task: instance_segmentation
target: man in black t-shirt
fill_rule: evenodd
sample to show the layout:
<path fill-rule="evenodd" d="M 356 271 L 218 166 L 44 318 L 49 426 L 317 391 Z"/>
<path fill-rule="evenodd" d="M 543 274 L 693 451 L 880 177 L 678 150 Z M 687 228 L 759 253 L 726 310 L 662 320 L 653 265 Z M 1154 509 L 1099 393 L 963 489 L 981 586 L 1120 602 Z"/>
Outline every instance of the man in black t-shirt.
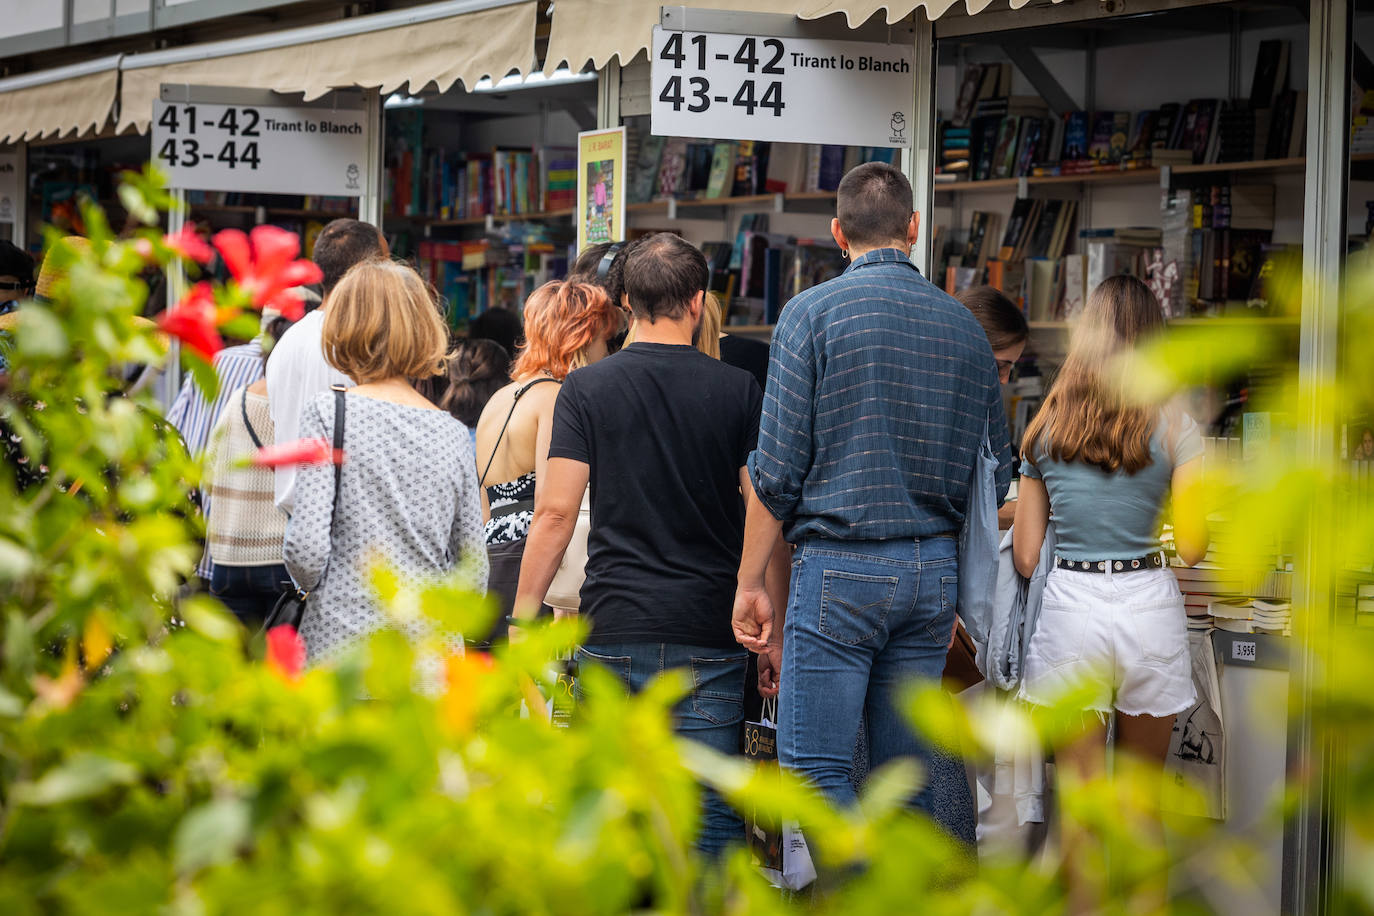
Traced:
<path fill-rule="evenodd" d="M 745 520 L 740 487 L 749 485 L 744 463 L 756 442 L 762 395 L 751 374 L 701 354 L 692 344 L 699 327 L 709 270 L 700 251 L 673 234 L 661 233 L 636 242 L 625 254 L 624 287 L 637 322 L 636 343 L 597 363 L 569 374 L 557 399 L 548 461 L 527 541 L 515 606 L 517 618 L 534 618 L 570 539 L 584 490 L 590 481 L 591 526 L 581 608 L 591 624 L 590 637 L 577 654 L 578 664 L 600 663 L 632 690 L 639 690 L 666 669 L 682 669 L 694 691 L 673 710 L 677 732 L 726 753 L 738 753 L 747 654 L 736 645 L 730 623 Z M 708 789 L 698 849 L 711 856 L 742 837 L 742 822 L 729 806 Z"/>

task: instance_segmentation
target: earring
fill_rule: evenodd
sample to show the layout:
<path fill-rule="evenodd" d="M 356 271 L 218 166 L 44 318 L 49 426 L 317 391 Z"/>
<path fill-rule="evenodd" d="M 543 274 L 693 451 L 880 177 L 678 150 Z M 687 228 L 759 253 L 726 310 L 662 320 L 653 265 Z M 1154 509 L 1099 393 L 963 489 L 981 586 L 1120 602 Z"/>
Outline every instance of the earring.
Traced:
<path fill-rule="evenodd" d="M 849 257 L 849 249 L 841 249 L 841 253 L 842 259 L 847 260 Z"/>

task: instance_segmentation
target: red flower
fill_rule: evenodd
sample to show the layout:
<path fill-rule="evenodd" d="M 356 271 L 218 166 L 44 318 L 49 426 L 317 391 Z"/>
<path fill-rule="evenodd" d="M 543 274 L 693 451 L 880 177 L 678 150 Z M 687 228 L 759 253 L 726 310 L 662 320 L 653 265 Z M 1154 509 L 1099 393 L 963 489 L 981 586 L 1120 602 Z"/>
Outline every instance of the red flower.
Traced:
<path fill-rule="evenodd" d="M 213 240 L 231 273 L 241 288 L 249 294 L 256 308 L 273 307 L 293 321 L 302 317 L 304 310 L 300 298 L 289 290 L 295 287 L 320 281 L 323 277 L 320 268 L 310 261 L 297 259 L 300 250 L 299 239 L 294 233 L 272 226 L 260 226 L 253 229 L 250 237 L 235 229 L 223 230 L 215 235 Z"/>
<path fill-rule="evenodd" d="M 182 258 L 194 261 L 202 265 L 208 264 L 212 258 L 214 253 L 212 248 L 201 238 L 192 225 L 187 224 L 175 235 L 164 235 L 163 243 L 166 247 Z"/>
<path fill-rule="evenodd" d="M 291 682 L 299 679 L 304 669 L 306 657 L 305 644 L 293 626 L 287 625 L 280 625 L 269 630 L 266 635 L 266 661 L 271 670 L 286 681 Z"/>
<path fill-rule="evenodd" d="M 196 284 L 178 304 L 160 316 L 157 322 L 163 331 L 179 339 L 205 359 L 210 360 L 224 346 L 217 329 L 218 314 L 211 286 L 205 281 Z"/>
<path fill-rule="evenodd" d="M 257 450 L 250 459 L 251 464 L 258 467 L 273 468 L 288 466 L 331 464 L 342 464 L 344 459 L 343 451 L 333 449 L 331 440 L 323 438 L 311 438 L 265 446 Z"/>

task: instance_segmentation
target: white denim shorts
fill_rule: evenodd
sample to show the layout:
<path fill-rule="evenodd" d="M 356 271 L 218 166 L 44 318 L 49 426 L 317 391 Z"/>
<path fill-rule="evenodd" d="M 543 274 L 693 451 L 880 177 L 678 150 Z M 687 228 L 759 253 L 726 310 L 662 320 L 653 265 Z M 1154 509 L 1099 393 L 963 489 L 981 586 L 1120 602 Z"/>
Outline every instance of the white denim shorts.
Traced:
<path fill-rule="evenodd" d="M 1123 572 L 1089 573 L 1054 568 L 1049 572 L 1039 619 L 1026 652 L 1021 698 L 1037 705 L 1052 705 L 1071 691 L 1087 691 L 1086 707 L 1101 713 L 1115 710 L 1125 715 L 1172 716 L 1189 708 L 1196 703 L 1183 598 L 1170 568 Z"/>

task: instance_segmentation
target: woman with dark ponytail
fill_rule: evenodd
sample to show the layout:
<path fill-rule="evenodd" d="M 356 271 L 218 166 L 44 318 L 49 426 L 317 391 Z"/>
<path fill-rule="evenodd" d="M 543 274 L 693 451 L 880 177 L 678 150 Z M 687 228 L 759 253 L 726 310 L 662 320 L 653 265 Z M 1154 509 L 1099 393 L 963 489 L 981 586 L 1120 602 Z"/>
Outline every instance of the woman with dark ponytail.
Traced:
<path fill-rule="evenodd" d="M 459 340 L 446 361 L 447 386 L 439 405 L 471 430 L 475 446 L 477 424 L 483 409 L 494 394 L 510 382 L 511 356 L 502 345 L 492 340 L 482 339 Z"/>

